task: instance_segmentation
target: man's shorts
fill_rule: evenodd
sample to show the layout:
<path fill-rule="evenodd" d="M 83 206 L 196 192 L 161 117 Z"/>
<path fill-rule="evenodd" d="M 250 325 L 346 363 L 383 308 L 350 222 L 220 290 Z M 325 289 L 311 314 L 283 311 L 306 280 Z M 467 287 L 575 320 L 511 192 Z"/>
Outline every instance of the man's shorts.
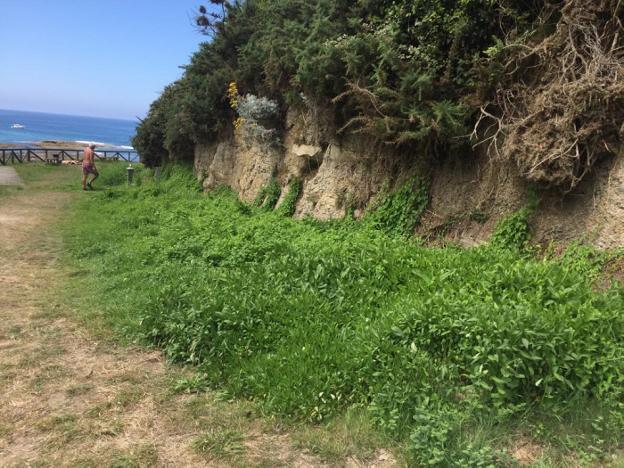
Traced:
<path fill-rule="evenodd" d="M 83 174 L 92 174 L 97 175 L 98 173 L 97 168 L 96 170 L 95 165 L 91 164 L 83 164 L 82 170 L 83 168 Z"/>

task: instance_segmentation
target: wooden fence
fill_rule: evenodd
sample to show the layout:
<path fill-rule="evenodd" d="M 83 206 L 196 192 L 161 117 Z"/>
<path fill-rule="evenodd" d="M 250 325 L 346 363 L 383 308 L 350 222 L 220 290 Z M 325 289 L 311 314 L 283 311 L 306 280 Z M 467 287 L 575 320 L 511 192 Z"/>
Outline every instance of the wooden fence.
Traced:
<path fill-rule="evenodd" d="M 0 165 L 5 165 L 18 163 L 37 162 L 57 163 L 66 160 L 80 161 L 82 158 L 83 149 L 74 149 L 50 148 L 46 149 L 24 148 L 0 148 Z M 122 160 L 128 162 L 139 162 L 139 156 L 137 152 L 133 150 L 95 150 L 95 160 L 108 161 Z"/>

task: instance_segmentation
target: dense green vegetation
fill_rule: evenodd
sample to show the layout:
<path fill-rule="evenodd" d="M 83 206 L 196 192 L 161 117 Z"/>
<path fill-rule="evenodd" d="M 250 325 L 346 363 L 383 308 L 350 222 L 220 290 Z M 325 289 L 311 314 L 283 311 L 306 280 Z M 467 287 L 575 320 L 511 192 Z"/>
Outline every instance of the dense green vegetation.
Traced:
<path fill-rule="evenodd" d="M 622 404 L 624 377 L 624 298 L 621 287 L 596 288 L 605 256 L 577 246 L 561 257 L 535 257 L 524 250 L 522 215 L 501 225 L 494 244 L 466 251 L 458 248 L 430 249 L 402 236 L 421 208 L 419 190 L 392 193 L 361 221 L 349 219 L 340 222 L 294 221 L 272 203 L 257 207 L 246 205 L 225 189 L 204 196 L 192 176 L 179 169 L 170 170 L 160 183 L 139 176 L 139 187 L 124 188 L 122 166 L 117 179 L 111 165 L 108 182 L 120 184 L 78 202 L 65 236 L 75 261 L 94 275 L 96 294 L 111 324 L 131 337 L 162 347 L 171 360 L 199 366 L 202 383 L 257 402 L 265 412 L 313 422 L 328 420 L 354 406 L 363 407 L 378 429 L 406 446 L 415 465 L 479 466 L 512 464 L 506 450 L 520 437 L 537 441 L 546 453 L 551 446 L 578 461 L 596 460 L 618 447 L 624 427 Z"/>
<path fill-rule="evenodd" d="M 230 129 L 235 116 L 227 97 L 228 83 L 235 82 L 240 93 L 267 97 L 279 103 L 283 117 L 286 106 L 325 105 L 334 107 L 338 125 L 346 132 L 362 132 L 392 144 L 417 146 L 423 154 L 437 154 L 453 142 L 465 143 L 467 138 L 451 139 L 466 134 L 465 124 L 501 77 L 502 48 L 507 36 L 516 41 L 550 27 L 557 14 L 538 19 L 546 2 L 542 0 L 385 0 L 381 1 L 361 0 L 246 0 L 226 3 L 224 20 L 213 22 L 211 41 L 203 44 L 187 66 L 183 78 L 165 89 L 138 130 L 134 144 L 149 165 L 166 158 L 191 158 L 193 142 L 211 140 Z"/>

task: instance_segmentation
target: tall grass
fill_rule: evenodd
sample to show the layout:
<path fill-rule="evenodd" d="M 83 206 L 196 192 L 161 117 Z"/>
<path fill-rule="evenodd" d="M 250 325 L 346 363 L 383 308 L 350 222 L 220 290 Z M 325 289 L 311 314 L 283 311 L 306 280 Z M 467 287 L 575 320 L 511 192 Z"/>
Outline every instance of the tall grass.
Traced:
<path fill-rule="evenodd" d="M 414 464 L 465 466 L 509 463 L 501 441 L 478 433 L 478 427 L 489 427 L 490 435 L 515 421 L 561 420 L 583 408 L 589 408 L 582 418 L 603 428 L 598 435 L 593 428 L 578 436 L 604 453 L 618 444 L 624 425 L 621 408 L 624 373 L 624 300 L 620 286 L 598 291 L 594 286 L 601 265 L 588 255 L 568 255 L 559 259 L 535 258 L 495 245 L 470 250 L 425 248 L 374 222 L 337 222 L 295 221 L 277 213 L 243 204 L 227 189 L 204 195 L 188 172 L 173 168 L 161 182 L 145 182 L 134 188 L 114 187 L 76 205 L 73 220 L 66 228 L 66 239 L 75 260 L 91 271 L 96 279 L 96 292 L 112 325 L 129 335 L 163 348 L 170 360 L 201 366 L 207 384 L 258 401 L 265 411 L 302 420 L 319 421 L 335 416 L 353 405 L 362 405 L 380 430 L 411 446 Z"/>

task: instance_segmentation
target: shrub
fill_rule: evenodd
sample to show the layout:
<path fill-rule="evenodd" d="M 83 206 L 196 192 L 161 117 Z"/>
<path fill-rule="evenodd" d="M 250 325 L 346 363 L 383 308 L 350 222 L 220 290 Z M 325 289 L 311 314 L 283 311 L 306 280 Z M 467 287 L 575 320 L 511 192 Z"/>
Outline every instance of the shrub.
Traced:
<path fill-rule="evenodd" d="M 246 207 L 227 189 L 204 196 L 189 169 L 167 168 L 160 183 L 146 181 L 139 187 L 115 187 L 113 196 L 98 192 L 98 210 L 92 210 L 92 200 L 78 201 L 73 223 L 67 228 L 65 239 L 80 267 L 92 272 L 94 292 L 107 320 L 132 338 L 161 347 L 170 360 L 200 366 L 201 384 L 257 401 L 264 411 L 300 420 L 323 421 L 356 404 L 368 408 L 370 417 L 381 430 L 411 447 L 412 463 L 445 466 L 505 465 L 500 431 L 520 420 L 525 430 L 545 416 L 565 422 L 573 410 L 588 426 L 576 441 L 585 447 L 588 440 L 600 450 L 611 449 L 624 429 L 621 406 L 624 377 L 624 297 L 620 286 L 598 291 L 593 284 L 602 264 L 590 254 L 569 252 L 564 259 L 539 259 L 490 245 L 466 251 L 457 248 L 429 249 L 396 235 L 395 226 L 387 232 L 370 221 L 299 222 L 261 208 Z M 401 229 L 414 220 L 393 202 L 386 205 Z M 474 437 L 487 421 L 495 438 Z M 597 427 L 616 436 L 596 438 Z M 406 189 L 400 199 L 409 200 L 414 192 Z M 262 204 L 273 208 L 266 193 Z"/>
<path fill-rule="evenodd" d="M 244 131 L 246 136 L 250 141 L 263 143 L 269 145 L 277 143 L 277 131 L 270 127 L 277 117 L 278 107 L 277 103 L 264 97 L 259 97 L 249 94 L 239 97 L 236 101 L 236 111 L 239 117 L 235 124 Z"/>
<path fill-rule="evenodd" d="M 491 240 L 492 245 L 506 249 L 510 249 L 520 251 L 526 247 L 530 239 L 530 229 L 528 224 L 528 220 L 534 210 L 528 208 L 524 208 L 505 217 L 499 221 L 493 234 Z"/>
<path fill-rule="evenodd" d="M 379 229 L 387 233 L 402 236 L 411 236 L 422 215 L 428 203 L 428 195 L 426 187 L 420 179 L 411 179 L 404 183 L 391 193 L 388 193 L 387 189 L 382 190 L 378 197 L 378 201 L 373 206 L 365 218 L 374 228 Z"/>
<path fill-rule="evenodd" d="M 165 90 L 137 132 L 137 144 L 150 160 L 164 157 L 173 152 L 186 154 L 189 143 L 217 138 L 235 119 L 227 97 L 230 82 L 236 82 L 241 94 L 239 114 L 244 119 L 261 122 L 267 114 L 276 115 L 284 103 L 301 94 L 318 103 L 335 105 L 338 126 L 344 131 L 365 133 L 395 145 L 417 145 L 424 156 L 436 156 L 458 141 L 467 142 L 465 122 L 479 107 L 478 91 L 502 79 L 502 74 L 488 73 L 495 65 L 485 67 L 484 62 L 504 61 L 504 54 L 495 53 L 512 29 L 519 35 L 532 31 L 545 2 L 494 2 L 490 0 L 449 1 L 407 0 L 377 2 L 340 0 L 259 0 L 252 2 L 219 2 L 225 7 L 220 17 L 202 27 L 211 33 L 211 42 L 204 43 L 193 56 L 181 80 Z M 272 126 L 250 124 L 250 129 L 265 140 L 277 137 Z M 204 22 L 208 16 L 200 13 L 199 19 Z"/>
<path fill-rule="evenodd" d="M 288 191 L 277 211 L 284 216 L 288 217 L 292 217 L 294 214 L 296 209 L 296 205 L 299 199 L 303 185 L 300 179 L 295 177 L 289 182 L 288 187 Z"/>
<path fill-rule="evenodd" d="M 278 182 L 273 178 L 263 186 L 257 195 L 254 201 L 254 206 L 258 207 L 262 207 L 264 210 L 269 211 L 273 210 L 277 204 L 281 195 L 281 188 Z"/>

